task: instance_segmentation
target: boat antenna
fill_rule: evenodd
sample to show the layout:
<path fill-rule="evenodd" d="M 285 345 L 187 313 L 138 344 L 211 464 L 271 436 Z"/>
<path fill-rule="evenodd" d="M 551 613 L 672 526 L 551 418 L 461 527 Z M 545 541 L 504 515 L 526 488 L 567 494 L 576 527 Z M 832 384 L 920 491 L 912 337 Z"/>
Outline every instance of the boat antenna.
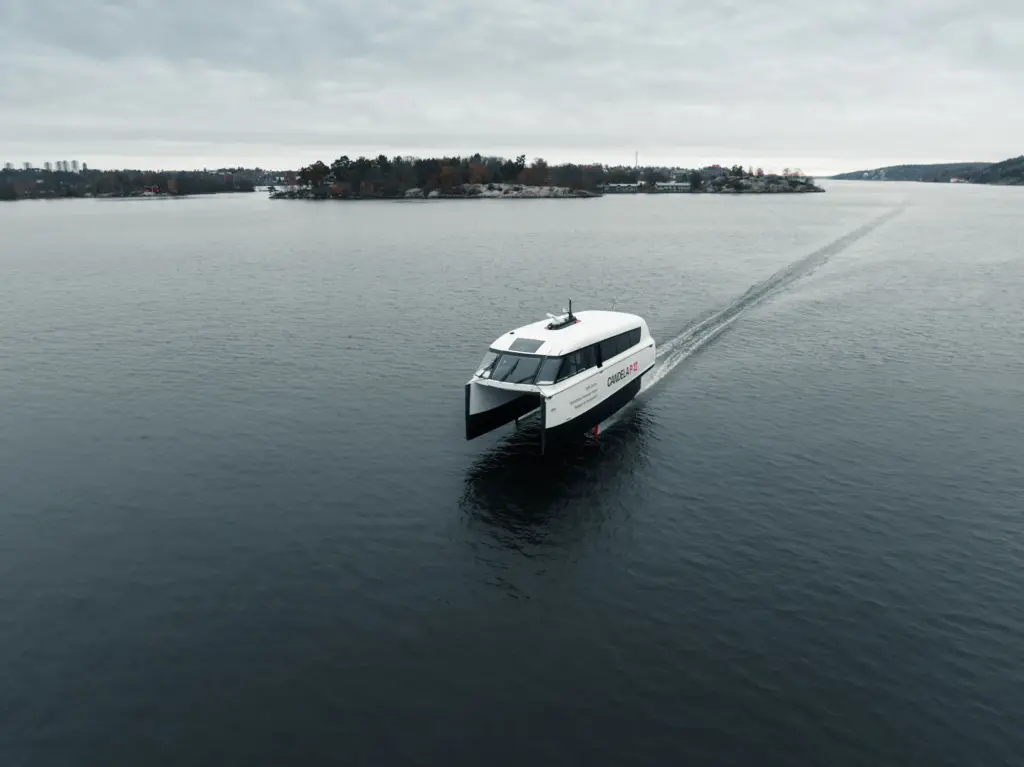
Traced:
<path fill-rule="evenodd" d="M 570 297 L 568 305 L 568 319 L 572 320 L 573 319 L 574 319 L 572 312 L 572 302 Z"/>

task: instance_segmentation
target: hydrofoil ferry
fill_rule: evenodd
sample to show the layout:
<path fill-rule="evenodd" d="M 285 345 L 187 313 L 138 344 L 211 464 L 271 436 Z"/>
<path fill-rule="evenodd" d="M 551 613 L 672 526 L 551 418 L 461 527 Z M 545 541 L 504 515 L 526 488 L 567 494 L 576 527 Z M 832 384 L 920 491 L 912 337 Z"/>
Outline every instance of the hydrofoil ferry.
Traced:
<path fill-rule="evenodd" d="M 604 310 L 581 311 L 575 315 L 570 307 L 561 314 L 511 330 L 492 343 L 475 373 L 465 387 L 465 439 L 470 440 L 539 410 L 541 419 L 541 451 L 564 436 L 596 430 L 598 424 L 628 404 L 640 390 L 642 377 L 655 365 L 655 343 L 644 320 L 635 314 Z"/>

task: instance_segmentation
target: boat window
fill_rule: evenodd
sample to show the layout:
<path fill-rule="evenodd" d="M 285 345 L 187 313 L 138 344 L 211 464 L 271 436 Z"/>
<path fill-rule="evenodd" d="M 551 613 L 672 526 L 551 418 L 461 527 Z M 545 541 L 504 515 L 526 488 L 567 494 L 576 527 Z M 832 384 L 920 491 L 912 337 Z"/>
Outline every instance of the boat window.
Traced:
<path fill-rule="evenodd" d="M 608 361 L 623 351 L 621 340 L 621 336 L 614 336 L 600 342 L 600 347 L 602 362 Z"/>
<path fill-rule="evenodd" d="M 564 358 L 558 378 L 559 381 L 575 375 L 596 366 L 596 350 L 594 345 L 579 350 L 568 355 Z"/>
<path fill-rule="evenodd" d="M 558 374 L 563 361 L 562 357 L 548 357 L 543 362 L 535 380 L 536 384 L 550 384 L 558 380 Z"/>
<path fill-rule="evenodd" d="M 532 383 L 534 378 L 544 358 L 539 356 L 532 356 L 506 353 L 502 353 L 493 367 L 488 377 L 492 380 L 514 383 Z"/>
<path fill-rule="evenodd" d="M 495 361 L 498 357 L 497 353 L 489 350 L 484 356 L 477 370 L 476 375 L 481 376 L 485 371 L 490 369 Z"/>
<path fill-rule="evenodd" d="M 533 339 L 520 337 L 513 341 L 509 348 L 510 351 L 515 351 L 527 353 L 535 353 L 544 343 L 544 341 Z"/>
<path fill-rule="evenodd" d="M 641 332 L 638 327 L 629 331 L 622 333 L 600 342 L 600 347 L 602 362 L 607 361 L 639 344 L 641 336 Z"/>

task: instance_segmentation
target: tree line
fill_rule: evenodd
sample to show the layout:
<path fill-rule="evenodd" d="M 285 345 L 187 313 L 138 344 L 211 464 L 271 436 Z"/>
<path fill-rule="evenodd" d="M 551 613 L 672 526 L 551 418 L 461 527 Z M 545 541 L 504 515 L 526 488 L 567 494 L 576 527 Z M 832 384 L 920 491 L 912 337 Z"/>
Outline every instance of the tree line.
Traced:
<path fill-rule="evenodd" d="M 512 159 L 474 155 L 467 157 L 416 158 L 405 156 L 386 157 L 383 153 L 374 158 L 341 156 L 329 165 L 319 160 L 298 170 L 298 180 L 302 183 L 317 188 L 328 186 L 333 193 L 342 196 L 371 196 L 388 197 L 403 196 L 408 189 L 418 188 L 427 193 L 435 189 L 450 190 L 463 184 L 494 184 L 503 183 L 539 186 L 549 184 L 581 189 L 595 189 L 605 176 L 603 166 L 570 164 L 551 166 L 541 157 L 528 164 L 524 154 Z"/>
<path fill-rule="evenodd" d="M 1024 156 L 1019 156 L 986 166 L 971 173 L 967 176 L 972 183 L 1007 185 L 1024 185 Z"/>
<path fill-rule="evenodd" d="M 148 189 L 158 189 L 160 194 L 177 195 L 192 195 L 255 190 L 254 178 L 247 174 L 198 171 L 88 170 L 80 172 L 51 171 L 36 169 L 5 169 L 0 172 L 0 200 L 100 196 L 138 196 Z"/>
<path fill-rule="evenodd" d="M 337 197 L 402 197 L 408 190 L 419 189 L 425 195 L 436 189 L 446 192 L 465 184 L 519 184 L 531 186 L 549 185 L 577 190 L 596 191 L 608 184 L 664 183 L 679 178 L 689 181 L 694 190 L 701 188 L 705 180 L 721 175 L 727 178 L 761 177 L 765 174 L 761 168 L 744 170 L 739 164 L 728 168 L 713 166 L 702 170 L 658 167 L 610 166 L 599 163 L 585 164 L 551 164 L 538 157 L 528 164 L 524 154 L 512 159 L 482 155 L 421 158 L 380 154 L 376 157 L 361 156 L 354 159 L 345 154 L 329 164 L 320 160 L 303 167 L 290 179 Z"/>

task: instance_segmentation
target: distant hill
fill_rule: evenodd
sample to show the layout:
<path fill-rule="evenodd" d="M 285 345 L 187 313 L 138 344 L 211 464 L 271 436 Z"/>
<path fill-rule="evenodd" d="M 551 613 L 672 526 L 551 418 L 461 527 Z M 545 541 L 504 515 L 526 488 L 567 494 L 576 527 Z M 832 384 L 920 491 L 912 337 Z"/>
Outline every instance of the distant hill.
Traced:
<path fill-rule="evenodd" d="M 973 183 L 1004 185 L 1024 185 L 1024 155 L 1009 159 L 983 167 L 969 174 L 968 180 Z"/>
<path fill-rule="evenodd" d="M 920 165 L 899 165 L 840 174 L 830 177 L 839 180 L 877 180 L 900 181 L 947 182 L 954 178 L 967 178 L 994 166 L 990 163 L 978 162 L 965 162 L 961 163 L 928 164 Z"/>

